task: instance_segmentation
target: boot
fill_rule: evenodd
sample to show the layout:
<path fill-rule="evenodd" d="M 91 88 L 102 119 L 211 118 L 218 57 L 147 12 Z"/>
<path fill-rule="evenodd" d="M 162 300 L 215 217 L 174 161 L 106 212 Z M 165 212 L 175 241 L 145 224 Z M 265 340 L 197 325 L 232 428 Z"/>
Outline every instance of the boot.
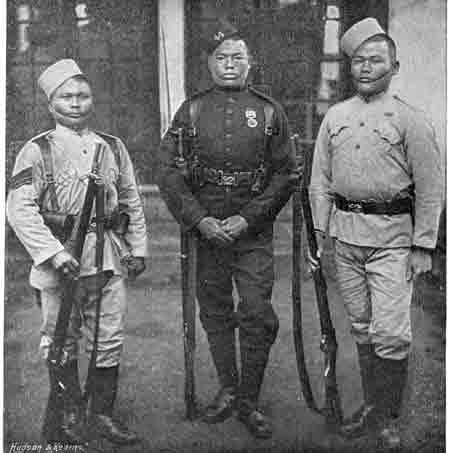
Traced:
<path fill-rule="evenodd" d="M 394 420 L 399 417 L 401 408 L 403 393 L 407 381 L 408 359 L 397 360 L 387 359 L 376 357 L 375 362 L 375 376 L 377 383 L 377 412 L 378 416 L 377 429 L 377 439 L 381 447 L 386 450 L 398 450 L 401 445 L 401 441 L 399 433 Z"/>
<path fill-rule="evenodd" d="M 202 417 L 202 421 L 209 424 L 219 423 L 224 421 L 229 418 L 232 414 L 235 406 L 236 398 L 236 389 L 232 388 L 222 387 L 214 399 L 212 403 L 208 405 Z"/>
<path fill-rule="evenodd" d="M 50 444 L 63 442 L 68 444 L 77 445 L 82 445 L 86 443 L 86 438 L 84 418 L 84 406 L 82 402 L 77 360 L 71 360 L 61 369 L 56 370 L 51 366 L 48 367 L 50 381 L 52 386 L 57 385 L 59 381 L 65 388 L 62 393 L 52 391 L 49 399 L 42 437 L 44 442 Z"/>
<path fill-rule="evenodd" d="M 118 366 L 106 368 L 96 368 L 94 375 L 93 393 L 91 396 L 90 421 L 95 431 L 112 443 L 120 445 L 129 445 L 138 442 L 137 436 L 126 428 L 112 419 L 113 408 L 117 393 L 118 381 Z"/>
<path fill-rule="evenodd" d="M 252 435 L 257 438 L 266 439 L 272 437 L 272 428 L 269 419 L 258 409 L 257 404 L 264 376 L 266 366 L 268 361 L 269 349 L 256 349 L 243 346 L 241 341 L 241 352 L 242 372 L 237 405 L 238 413 L 238 418 L 247 428 Z"/>
<path fill-rule="evenodd" d="M 229 418 L 233 413 L 236 397 L 236 391 L 238 383 L 238 375 L 236 359 L 235 338 L 235 329 L 207 335 L 211 353 L 215 366 L 221 387 L 214 399 L 207 407 L 201 419 L 206 423 L 219 423 Z"/>
<path fill-rule="evenodd" d="M 369 428 L 373 421 L 375 414 L 375 406 L 376 402 L 375 389 L 375 384 L 373 380 L 374 349 L 372 344 L 357 344 L 358 357 L 359 361 L 360 373 L 363 391 L 363 404 L 349 419 L 345 420 L 341 428 L 341 433 L 348 438 L 355 438 L 367 434 Z"/>
<path fill-rule="evenodd" d="M 82 444 L 86 442 L 85 415 L 85 408 L 83 403 L 79 377 L 78 364 L 78 360 L 72 360 L 66 364 L 64 368 L 65 380 L 67 387 L 67 397 L 64 402 L 63 420 L 61 427 L 64 436 L 70 441 L 76 444 Z"/>

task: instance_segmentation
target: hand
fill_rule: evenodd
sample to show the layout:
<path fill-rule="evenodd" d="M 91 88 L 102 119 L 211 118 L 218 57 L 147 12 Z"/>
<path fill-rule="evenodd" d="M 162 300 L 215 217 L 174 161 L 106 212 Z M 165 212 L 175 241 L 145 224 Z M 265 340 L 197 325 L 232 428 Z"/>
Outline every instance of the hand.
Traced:
<path fill-rule="evenodd" d="M 245 218 L 239 215 L 236 215 L 229 217 L 221 222 L 222 227 L 224 232 L 233 238 L 236 239 L 246 232 L 248 228 L 248 223 Z"/>
<path fill-rule="evenodd" d="M 425 249 L 417 248 L 413 248 L 410 254 L 407 269 L 406 277 L 407 281 L 413 280 L 414 282 L 418 276 L 431 270 L 432 266 L 432 259 L 431 252 Z"/>
<path fill-rule="evenodd" d="M 63 275 L 63 277 L 70 279 L 74 279 L 78 274 L 80 266 L 77 260 L 69 253 L 65 249 L 55 254 L 51 259 L 51 263 L 55 269 Z"/>
<path fill-rule="evenodd" d="M 136 257 L 131 255 L 127 258 L 126 263 L 126 264 L 128 271 L 128 279 L 132 281 L 134 281 L 139 275 L 143 273 L 146 268 L 145 261 L 144 257 Z"/>
<path fill-rule="evenodd" d="M 207 239 L 217 243 L 220 245 L 227 245 L 233 243 L 233 238 L 224 231 L 221 225 L 221 221 L 215 218 L 211 217 L 205 217 L 198 223 L 197 227 L 201 234 Z"/>
<path fill-rule="evenodd" d="M 315 230 L 315 234 L 317 246 L 317 253 L 316 258 L 312 256 L 308 247 L 307 254 L 307 258 L 311 273 L 317 270 L 320 266 L 320 259 L 323 252 L 326 238 L 326 234 L 321 231 Z"/>

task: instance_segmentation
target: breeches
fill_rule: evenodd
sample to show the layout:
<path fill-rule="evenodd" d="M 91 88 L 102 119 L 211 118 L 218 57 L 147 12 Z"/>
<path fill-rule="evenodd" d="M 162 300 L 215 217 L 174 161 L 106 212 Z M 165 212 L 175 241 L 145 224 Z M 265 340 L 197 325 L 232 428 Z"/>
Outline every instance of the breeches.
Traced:
<path fill-rule="evenodd" d="M 209 242 L 203 240 L 199 241 L 197 295 L 200 308 L 200 317 L 202 324 L 210 339 L 215 335 L 219 335 L 223 332 L 232 330 L 236 327 L 240 328 L 241 347 L 246 347 L 256 350 L 268 350 L 275 340 L 278 329 L 278 319 L 271 304 L 271 299 L 274 280 L 274 264 L 272 234 L 260 235 L 238 240 L 231 247 L 225 248 L 216 247 Z M 239 302 L 235 313 L 233 297 L 233 279 L 234 279 L 239 297 Z"/>
<path fill-rule="evenodd" d="M 336 240 L 336 250 L 335 257 L 336 263 L 337 279 L 344 302 L 351 324 L 352 333 L 357 343 L 363 344 L 372 343 L 378 356 L 387 359 L 401 360 L 407 357 L 412 339 L 410 313 L 410 308 L 412 293 L 412 281 L 406 281 L 406 274 L 410 250 L 409 248 L 394 248 L 386 249 L 356 246 Z"/>
<path fill-rule="evenodd" d="M 126 289 L 124 279 L 119 276 L 112 276 L 103 287 L 102 292 L 96 367 L 112 367 L 118 365 L 123 345 L 124 335 L 124 318 L 126 310 Z M 82 338 L 82 334 L 86 335 L 87 348 L 88 352 L 92 351 L 94 337 L 96 300 L 97 295 L 95 277 L 81 277 L 76 290 L 76 302 L 73 307 L 64 348 L 70 360 L 78 357 L 78 341 Z M 58 287 L 41 290 L 39 294 L 43 321 L 41 328 L 41 340 L 40 349 L 45 358 L 48 354 L 48 349 L 53 337 L 60 305 L 62 300 L 62 289 Z"/>

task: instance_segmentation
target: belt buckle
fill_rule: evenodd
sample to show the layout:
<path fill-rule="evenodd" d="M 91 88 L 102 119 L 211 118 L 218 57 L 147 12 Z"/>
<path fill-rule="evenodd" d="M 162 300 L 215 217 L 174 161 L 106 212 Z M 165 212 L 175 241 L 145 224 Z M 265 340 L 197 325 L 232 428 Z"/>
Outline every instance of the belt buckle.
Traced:
<path fill-rule="evenodd" d="M 348 202 L 348 209 L 352 212 L 359 213 L 363 213 L 363 207 L 362 203 L 351 201 L 353 202 Z"/>
<path fill-rule="evenodd" d="M 236 174 L 230 175 L 232 174 L 225 175 L 222 169 L 218 171 L 219 176 L 219 180 L 218 185 L 223 186 L 232 186 L 236 185 L 237 181 L 237 179 Z"/>

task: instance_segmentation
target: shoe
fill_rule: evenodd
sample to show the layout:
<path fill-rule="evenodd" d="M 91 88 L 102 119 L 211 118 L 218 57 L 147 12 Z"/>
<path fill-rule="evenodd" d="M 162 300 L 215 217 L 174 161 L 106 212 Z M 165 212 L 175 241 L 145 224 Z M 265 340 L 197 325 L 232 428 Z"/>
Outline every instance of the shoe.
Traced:
<path fill-rule="evenodd" d="M 363 404 L 349 419 L 344 421 L 339 431 L 341 435 L 349 439 L 357 438 L 368 434 L 369 428 L 374 423 L 375 408 L 373 405 L 369 405 Z"/>
<path fill-rule="evenodd" d="M 400 451 L 401 444 L 401 440 L 399 432 L 397 428 L 393 426 L 384 426 L 378 433 L 377 439 L 379 447 L 382 451 L 386 451 L 393 452 Z"/>
<path fill-rule="evenodd" d="M 204 413 L 202 417 L 202 421 L 209 424 L 213 424 L 222 422 L 230 417 L 233 413 L 235 407 L 236 397 L 234 389 L 223 387 L 218 393 L 211 404 L 206 408 Z"/>
<path fill-rule="evenodd" d="M 65 442 L 72 444 L 78 445 L 82 445 L 87 442 L 86 437 L 86 430 L 83 418 L 80 414 L 81 409 L 75 405 L 64 411 L 63 416 L 63 420 L 61 426 L 61 435 Z"/>
<path fill-rule="evenodd" d="M 110 416 L 101 414 L 93 414 L 91 416 L 89 425 L 95 430 L 95 432 L 105 438 L 112 443 L 119 445 L 130 445 L 139 442 L 139 439 L 136 434 L 131 431 L 126 427 L 113 420 Z"/>
<path fill-rule="evenodd" d="M 244 423 L 244 424 L 253 436 L 260 439 L 269 439 L 272 435 L 272 428 L 268 418 L 257 409 L 249 413 L 250 414 L 239 412 L 238 417 L 239 420 Z"/>

